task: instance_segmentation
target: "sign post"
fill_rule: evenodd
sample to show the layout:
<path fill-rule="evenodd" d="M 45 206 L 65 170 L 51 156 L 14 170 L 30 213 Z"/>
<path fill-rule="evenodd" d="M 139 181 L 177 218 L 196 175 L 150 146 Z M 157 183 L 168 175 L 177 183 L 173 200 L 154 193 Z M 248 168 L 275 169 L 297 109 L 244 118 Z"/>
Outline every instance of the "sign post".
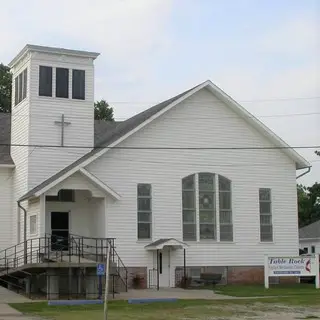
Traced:
<path fill-rule="evenodd" d="M 97 274 L 99 281 L 99 299 L 102 299 L 102 278 L 105 274 L 105 265 L 103 264 L 98 264 L 97 267 Z"/>
<path fill-rule="evenodd" d="M 264 275 L 265 288 L 269 288 L 269 277 L 304 277 L 315 276 L 315 285 L 318 290 L 320 286 L 319 265 L 319 255 L 313 255 L 311 256 L 306 256 L 284 257 L 271 257 L 265 256 Z"/>
<path fill-rule="evenodd" d="M 108 312 L 108 299 L 109 281 L 109 267 L 110 263 L 111 247 L 110 243 L 108 244 L 107 255 L 106 264 L 105 281 L 106 281 L 105 285 L 105 289 L 104 306 L 104 320 L 107 320 L 108 316 L 107 314 Z"/>

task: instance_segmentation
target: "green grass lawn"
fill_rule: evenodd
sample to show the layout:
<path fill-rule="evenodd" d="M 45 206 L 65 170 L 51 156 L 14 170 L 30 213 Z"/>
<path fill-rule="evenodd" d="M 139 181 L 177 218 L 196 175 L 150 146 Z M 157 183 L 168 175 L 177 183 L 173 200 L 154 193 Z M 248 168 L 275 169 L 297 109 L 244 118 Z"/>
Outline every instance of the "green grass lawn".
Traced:
<path fill-rule="evenodd" d="M 298 284 L 294 285 L 272 285 L 269 289 L 265 289 L 264 286 L 260 285 L 244 286 L 246 285 L 234 285 L 220 286 L 215 288 L 214 291 L 215 293 L 237 297 L 249 297 L 272 296 L 281 296 L 312 295 L 316 295 L 320 300 L 320 289 L 315 289 L 315 285 L 311 284 Z"/>
<path fill-rule="evenodd" d="M 109 315 L 108 319 L 113 320 L 169 320 L 186 319 L 190 320 L 195 319 L 205 319 L 217 317 L 224 317 L 228 318 L 234 316 L 241 318 L 245 316 L 255 315 L 255 313 L 263 310 L 273 310 L 274 306 L 279 305 L 303 308 L 311 307 L 320 309 L 320 292 L 314 292 L 307 295 L 293 295 L 289 297 L 278 297 L 258 299 L 204 300 L 182 300 L 172 303 L 158 303 L 135 305 L 128 304 L 126 301 L 113 301 L 109 302 Z M 35 315 L 49 319 L 62 320 L 94 320 L 103 319 L 103 305 L 73 306 L 50 306 L 45 302 L 31 302 L 33 303 L 11 304 L 12 307 L 28 315 Z"/>

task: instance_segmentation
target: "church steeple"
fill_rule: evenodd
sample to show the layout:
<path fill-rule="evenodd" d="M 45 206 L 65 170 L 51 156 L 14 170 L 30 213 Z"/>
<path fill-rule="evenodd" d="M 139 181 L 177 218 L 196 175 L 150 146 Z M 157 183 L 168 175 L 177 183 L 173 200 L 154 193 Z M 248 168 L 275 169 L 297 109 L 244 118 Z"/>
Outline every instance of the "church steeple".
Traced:
<path fill-rule="evenodd" d="M 33 151 L 29 148 L 28 152 L 17 149 L 12 151 L 13 158 L 26 157 L 28 178 L 27 183 L 29 189 L 74 161 L 88 151 L 88 146 L 93 146 L 94 140 L 94 61 L 99 55 L 99 53 L 31 45 L 26 45 L 24 49 L 13 59 L 9 65 L 12 69 L 13 77 L 12 128 L 12 143 L 26 144 L 36 146 Z M 77 149 L 60 148 L 69 146 L 77 146 Z M 40 146 L 56 146 L 56 148 L 46 147 Z"/>

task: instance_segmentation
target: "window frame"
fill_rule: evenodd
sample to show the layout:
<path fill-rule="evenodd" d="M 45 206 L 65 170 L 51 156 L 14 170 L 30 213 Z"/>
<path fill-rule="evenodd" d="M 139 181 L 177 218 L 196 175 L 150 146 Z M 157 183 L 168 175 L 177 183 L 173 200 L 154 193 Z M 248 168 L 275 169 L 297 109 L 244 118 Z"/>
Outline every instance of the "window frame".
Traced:
<path fill-rule="evenodd" d="M 183 241 L 197 241 L 197 209 L 196 198 L 197 200 L 196 193 L 196 174 L 192 174 L 182 178 L 181 183 L 181 194 L 182 216 L 182 235 Z M 192 193 L 194 208 L 184 207 L 184 193 Z M 193 237 L 187 238 L 185 236 L 185 226 L 193 226 L 194 229 L 194 233 Z M 184 220 L 184 216 L 185 212 L 193 212 L 193 220 L 195 221 L 186 221 Z M 192 178 L 193 180 L 193 187 L 191 188 L 185 188 L 184 186 L 184 182 L 188 179 L 189 179 Z"/>
<path fill-rule="evenodd" d="M 56 98 L 69 99 L 69 80 L 70 70 L 67 68 L 60 67 L 56 67 L 55 70 L 55 96 Z M 62 88 L 60 86 L 62 82 L 61 79 L 63 78 L 59 78 L 58 80 L 58 73 L 63 70 L 63 71 L 67 73 L 65 74 L 61 73 L 59 76 L 59 77 L 63 75 L 64 76 L 67 78 L 62 80 L 66 80 L 66 84 L 65 82 L 66 88 Z M 62 93 L 65 93 L 64 90 L 66 89 L 66 94 L 61 94 L 60 90 L 62 90 Z"/>
<path fill-rule="evenodd" d="M 72 99 L 75 100 L 86 100 L 86 70 L 80 69 L 72 69 Z M 83 73 L 83 79 L 82 78 L 78 79 L 80 83 L 76 83 L 75 80 L 77 73 L 79 77 L 81 73 L 82 75 Z M 83 84 L 81 81 L 83 80 Z M 77 91 L 78 89 L 78 93 Z"/>
<path fill-rule="evenodd" d="M 27 67 L 21 71 L 14 79 L 14 84 L 15 88 L 14 93 L 14 106 L 16 106 L 26 99 L 27 98 L 28 78 L 28 67 Z"/>
<path fill-rule="evenodd" d="M 232 199 L 233 199 L 232 181 L 226 177 L 221 175 L 218 175 L 218 183 L 219 203 L 219 213 L 218 211 L 219 217 L 219 241 L 222 242 L 233 242 L 234 240 L 234 229 L 233 224 L 234 226 L 233 211 L 233 203 Z M 230 206 L 228 209 L 224 208 L 222 208 L 222 203 L 221 198 L 222 194 L 229 194 L 229 198 Z M 221 235 L 222 233 L 221 231 L 222 227 L 229 227 L 230 229 L 231 238 L 227 239 L 226 237 L 222 239 Z M 221 212 L 229 212 L 230 214 L 230 222 L 221 222 Z M 228 182 L 229 190 L 225 190 L 221 187 L 221 183 L 220 183 L 223 179 L 227 181 Z M 223 232 L 223 234 L 227 234 L 227 232 Z"/>
<path fill-rule="evenodd" d="M 29 235 L 32 236 L 37 235 L 38 233 L 37 227 L 38 227 L 37 225 L 38 221 L 37 214 L 33 214 L 35 215 L 30 215 L 29 218 Z M 35 221 L 32 221 L 32 218 L 35 218 Z M 35 230 L 32 230 L 33 229 Z"/>
<path fill-rule="evenodd" d="M 38 90 L 38 96 L 41 97 L 53 97 L 53 67 L 51 66 L 39 65 Z M 51 74 L 46 74 L 46 77 L 48 77 L 48 79 L 43 79 L 46 80 L 50 80 L 48 83 L 44 82 L 41 81 L 43 74 L 42 76 L 41 70 L 44 70 L 42 69 L 50 70 L 51 72 Z M 46 90 L 48 89 L 49 91 L 47 92 Z M 42 84 L 44 87 L 42 88 Z M 41 89 L 43 90 L 42 92 Z"/>
<path fill-rule="evenodd" d="M 181 179 L 182 190 L 181 194 L 182 208 L 182 215 L 181 219 L 182 223 L 182 240 L 188 242 L 195 242 L 193 241 L 201 242 L 205 241 L 224 242 L 234 242 L 234 238 L 233 195 L 232 180 L 222 175 L 211 172 L 200 172 L 192 174 L 186 176 Z M 195 203 L 195 208 L 193 209 L 184 207 L 184 192 L 191 192 L 192 190 Z M 226 209 L 221 209 L 220 196 L 220 188 L 222 191 L 222 193 L 227 192 L 229 193 L 230 208 Z M 212 194 L 213 203 L 212 204 L 212 208 L 204 209 L 201 202 L 201 197 L 202 193 L 205 197 L 206 194 Z M 202 174 L 208 174 L 212 176 L 212 185 L 209 189 L 205 183 L 202 188 L 200 180 Z M 195 225 L 195 237 L 186 238 L 184 228 L 188 224 Z M 204 225 L 212 226 L 213 230 L 213 238 L 203 236 L 201 232 Z M 195 223 L 186 221 L 184 219 L 185 210 L 194 210 L 195 214 L 194 219 Z M 224 236 L 221 241 L 221 226 L 230 226 L 228 231 L 230 236 L 226 240 Z M 230 223 L 225 223 L 220 221 L 221 212 L 229 212 L 230 216 Z M 212 222 L 201 220 L 202 213 L 207 212 L 213 212 Z M 192 176 L 194 180 L 193 185 L 193 189 L 187 188 L 184 187 L 184 181 Z M 228 190 L 222 190 L 220 187 L 219 180 L 220 177 L 224 179 L 228 182 Z"/>
<path fill-rule="evenodd" d="M 137 192 L 136 196 L 137 202 L 137 237 L 138 241 L 144 240 L 148 240 L 152 239 L 152 211 L 152 185 L 148 183 L 138 183 L 137 186 L 136 192 Z M 142 225 L 149 225 L 149 237 L 141 237 L 141 235 L 139 235 L 139 226 Z M 150 202 L 150 209 L 148 210 L 141 210 L 139 207 L 139 200 L 141 200 L 142 199 L 148 199 Z M 139 194 L 139 188 L 143 186 L 148 186 L 149 190 L 149 194 L 147 195 L 143 195 Z M 139 213 L 149 214 L 149 221 L 140 221 L 139 218 Z"/>
<path fill-rule="evenodd" d="M 273 228 L 273 220 L 272 199 L 272 192 L 271 188 L 263 187 L 258 189 L 259 205 L 259 217 L 260 237 L 260 242 L 263 243 L 271 243 L 274 241 Z M 270 208 L 269 212 L 261 212 L 261 204 L 263 204 L 264 203 L 268 203 Z M 268 200 L 264 199 L 261 199 L 261 191 L 268 191 L 269 195 L 269 199 Z M 262 223 L 262 217 L 266 217 L 266 216 L 270 218 L 270 223 Z M 270 228 L 270 232 L 264 232 L 262 231 L 263 227 L 268 227 Z M 269 239 L 263 238 L 263 234 L 264 236 L 269 235 Z"/>

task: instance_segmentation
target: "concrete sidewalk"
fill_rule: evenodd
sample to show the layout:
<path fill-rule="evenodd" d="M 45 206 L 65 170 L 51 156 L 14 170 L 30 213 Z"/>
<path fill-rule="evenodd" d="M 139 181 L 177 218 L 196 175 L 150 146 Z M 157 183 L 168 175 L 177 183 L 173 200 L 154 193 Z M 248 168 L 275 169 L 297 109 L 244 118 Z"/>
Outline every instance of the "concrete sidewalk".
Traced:
<path fill-rule="evenodd" d="M 8 303 L 21 303 L 28 302 L 32 301 L 28 299 L 5 288 L 0 286 L 0 320 L 15 320 L 13 319 L 33 320 L 37 318 L 27 317 L 22 314 L 8 305 Z"/>

